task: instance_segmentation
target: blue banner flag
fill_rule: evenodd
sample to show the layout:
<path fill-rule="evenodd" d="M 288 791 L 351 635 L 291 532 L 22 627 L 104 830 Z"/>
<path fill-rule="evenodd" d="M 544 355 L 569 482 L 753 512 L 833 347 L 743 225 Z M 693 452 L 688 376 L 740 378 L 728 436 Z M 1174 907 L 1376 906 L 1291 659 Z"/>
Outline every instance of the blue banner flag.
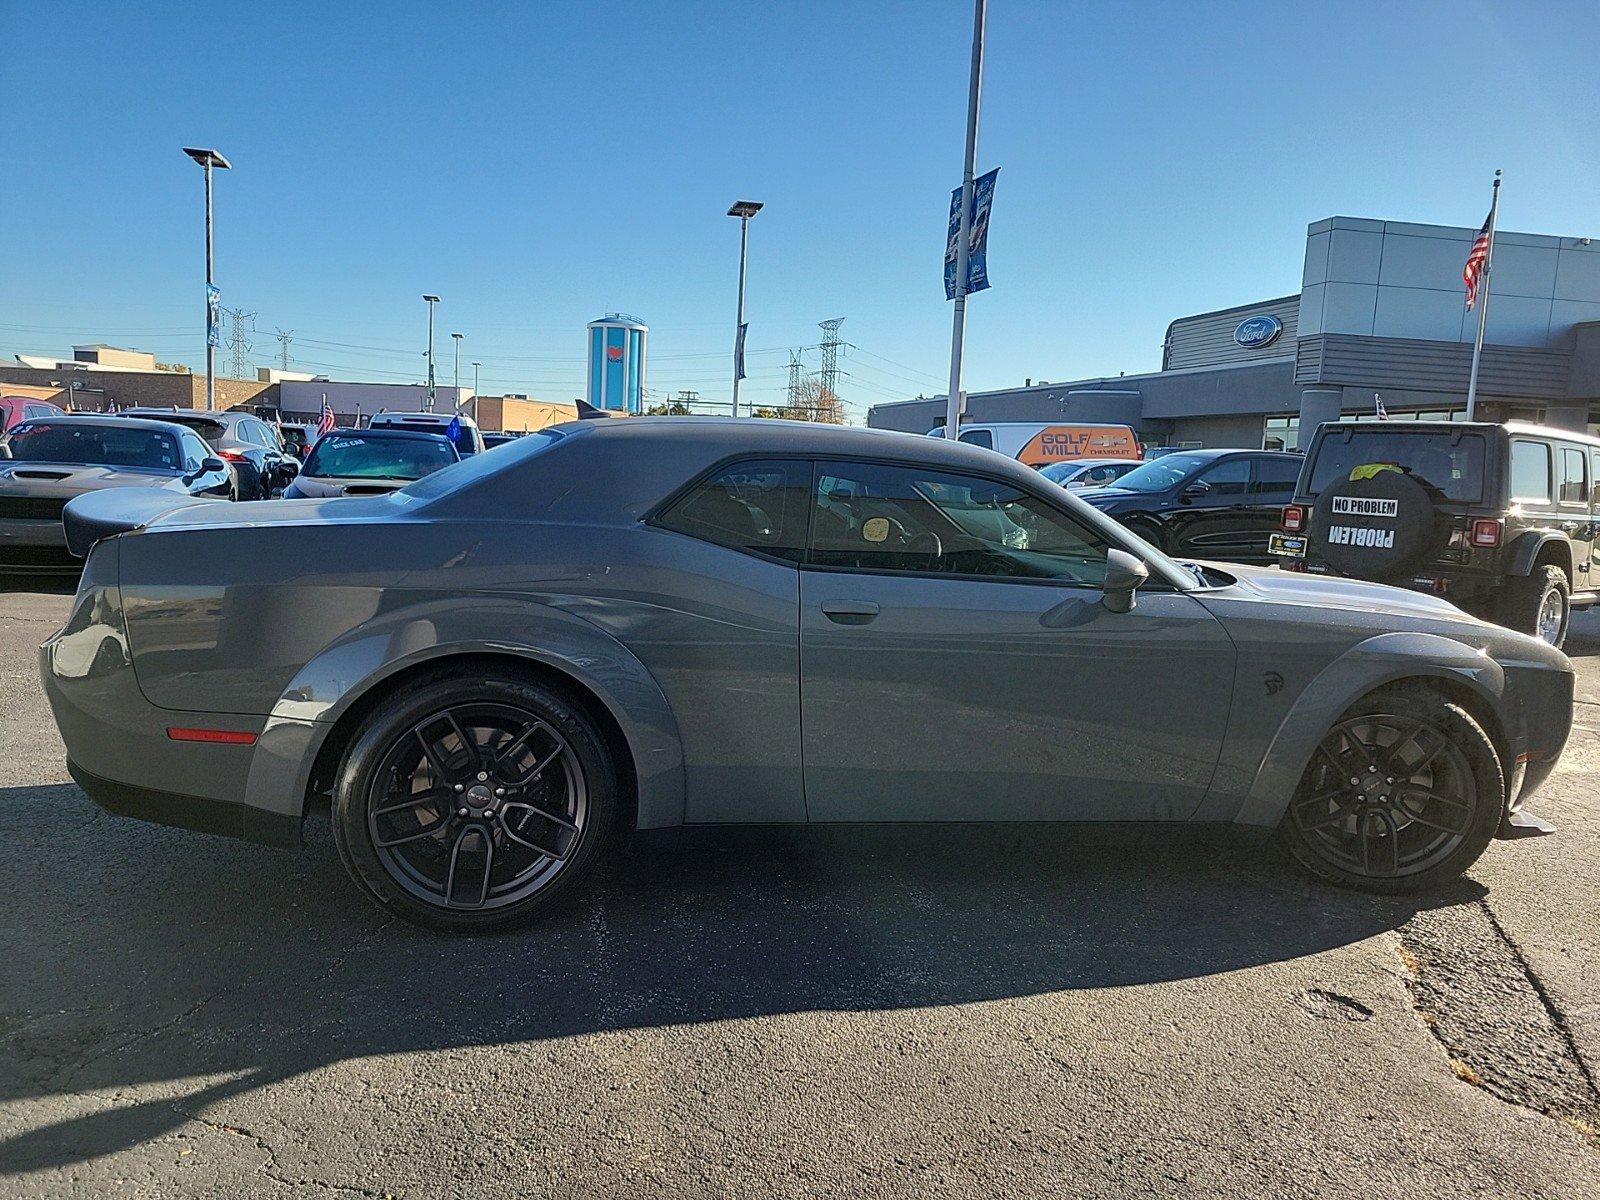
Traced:
<path fill-rule="evenodd" d="M 986 266 L 986 241 L 993 195 L 998 172 L 997 168 L 974 179 L 969 245 L 969 264 L 965 291 L 969 294 L 990 287 Z M 944 274 L 946 299 L 955 299 L 962 188 L 953 191 L 950 211 Z"/>
<path fill-rule="evenodd" d="M 220 323 L 219 319 L 220 301 L 220 291 L 216 286 L 208 284 L 206 289 L 207 309 L 207 344 L 212 347 L 220 346 Z"/>
<path fill-rule="evenodd" d="M 739 379 L 747 378 L 745 366 L 745 346 L 748 327 L 748 322 L 738 325 L 735 350 L 735 376 Z"/>

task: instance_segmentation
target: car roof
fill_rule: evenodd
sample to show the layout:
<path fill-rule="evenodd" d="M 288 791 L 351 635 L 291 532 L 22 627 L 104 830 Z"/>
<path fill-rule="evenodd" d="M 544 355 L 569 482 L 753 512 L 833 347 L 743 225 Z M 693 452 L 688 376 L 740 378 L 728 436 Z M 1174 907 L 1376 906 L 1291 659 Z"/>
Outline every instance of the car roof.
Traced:
<path fill-rule="evenodd" d="M 641 453 L 648 444 L 670 445 L 691 444 L 730 455 L 745 452 L 755 455 L 904 456 L 993 471 L 999 462 L 1017 465 L 1015 460 L 988 449 L 940 437 L 871 428 L 779 419 L 702 416 L 643 416 L 606 420 L 577 420 L 551 427 L 551 432 L 636 446 Z"/>
<path fill-rule="evenodd" d="M 1427 421 L 1398 420 L 1384 421 L 1366 420 L 1362 421 L 1343 420 L 1336 422 L 1327 422 L 1320 428 L 1335 427 L 1341 430 L 1379 427 L 1384 433 L 1415 432 L 1468 431 L 1486 433 L 1504 431 L 1510 434 L 1539 437 L 1578 442 L 1600 449 L 1600 439 L 1585 432 L 1522 421 L 1508 421 L 1504 422 L 1431 420 Z"/>
<path fill-rule="evenodd" d="M 224 424 L 247 418 L 253 418 L 254 414 L 232 410 L 173 409 L 144 408 L 131 408 L 114 415 L 121 417 L 135 417 L 148 419 L 181 422 L 192 420 L 209 420 Z"/>
<path fill-rule="evenodd" d="M 470 415 L 462 413 L 408 412 L 385 411 L 373 415 L 371 421 L 396 420 L 419 421 L 430 423 L 448 424 L 452 420 L 459 420 L 462 425 L 477 425 Z"/>
<path fill-rule="evenodd" d="M 337 427 L 324 436 L 344 436 L 367 437 L 384 440 L 421 440 L 453 445 L 447 436 L 414 429 L 368 428 L 359 428 Z"/>
<path fill-rule="evenodd" d="M 34 418 L 24 424 L 32 425 L 41 422 L 54 425 L 64 422 L 83 425 L 106 426 L 121 428 L 126 426 L 171 432 L 165 428 L 173 423 L 156 419 L 125 417 L 119 414 L 81 413 L 60 413 L 46 417 Z"/>

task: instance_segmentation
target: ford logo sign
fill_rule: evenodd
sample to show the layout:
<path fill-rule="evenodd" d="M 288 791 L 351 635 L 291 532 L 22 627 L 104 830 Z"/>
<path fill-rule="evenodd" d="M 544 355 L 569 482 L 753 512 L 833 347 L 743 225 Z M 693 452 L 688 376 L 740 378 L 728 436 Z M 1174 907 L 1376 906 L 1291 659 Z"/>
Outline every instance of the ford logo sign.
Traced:
<path fill-rule="evenodd" d="M 1234 331 L 1233 336 L 1236 343 L 1243 348 L 1252 349 L 1269 346 L 1279 338 L 1283 330 L 1283 325 L 1280 319 L 1272 315 L 1258 315 L 1242 320 Z"/>

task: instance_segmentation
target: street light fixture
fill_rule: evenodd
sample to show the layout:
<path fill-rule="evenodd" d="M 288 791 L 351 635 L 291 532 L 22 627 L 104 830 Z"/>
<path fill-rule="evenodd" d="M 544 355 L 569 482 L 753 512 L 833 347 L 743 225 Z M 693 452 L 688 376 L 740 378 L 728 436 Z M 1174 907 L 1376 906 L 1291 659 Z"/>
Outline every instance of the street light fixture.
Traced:
<path fill-rule="evenodd" d="M 739 199 L 729 208 L 727 215 L 741 220 L 741 233 L 736 331 L 734 354 L 731 414 L 735 418 L 739 415 L 740 382 L 744 375 L 744 346 L 746 333 L 745 310 L 745 291 L 749 220 L 764 207 L 762 203 Z"/>
<path fill-rule="evenodd" d="M 461 407 L 459 367 L 459 357 L 460 343 L 464 336 L 461 332 L 455 332 L 450 335 L 454 344 L 454 386 L 455 394 L 453 400 L 453 410 L 458 411 Z"/>
<path fill-rule="evenodd" d="M 434 353 L 434 319 L 435 307 L 440 301 L 439 295 L 425 294 L 421 297 L 428 305 L 427 385 L 427 411 L 434 412 L 436 391 L 435 380 Z"/>
<path fill-rule="evenodd" d="M 184 147 L 183 152 L 204 169 L 204 210 L 206 289 L 206 408 L 211 411 L 215 406 L 214 373 L 214 356 L 218 338 L 213 271 L 212 169 L 231 169 L 231 163 L 218 151 L 208 148 Z"/>

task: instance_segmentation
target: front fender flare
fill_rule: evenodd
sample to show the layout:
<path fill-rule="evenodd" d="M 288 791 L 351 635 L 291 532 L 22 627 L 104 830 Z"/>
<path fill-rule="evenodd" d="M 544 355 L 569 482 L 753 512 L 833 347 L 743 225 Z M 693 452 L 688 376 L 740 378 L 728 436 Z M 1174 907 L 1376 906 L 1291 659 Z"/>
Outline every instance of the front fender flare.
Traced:
<path fill-rule="evenodd" d="M 386 681 L 409 668 L 462 655 L 487 653 L 526 659 L 565 674 L 599 698 L 622 731 L 630 749 L 638 785 L 638 827 L 651 828 L 682 824 L 685 793 L 681 741 L 667 698 L 643 664 L 615 637 L 560 605 L 560 597 L 540 601 L 488 596 L 471 598 L 433 597 L 376 615 L 329 644 L 298 672 L 275 705 L 259 739 L 247 784 L 246 803 L 271 811 L 301 815 L 316 755 L 339 718 Z"/>
<path fill-rule="evenodd" d="M 1319 742 L 1340 715 L 1361 697 L 1386 684 L 1414 678 L 1442 678 L 1466 684 L 1485 699 L 1504 718 L 1505 673 L 1500 664 L 1486 653 L 1449 638 L 1426 632 L 1393 632 L 1376 635 L 1355 645 L 1324 668 L 1301 693 L 1272 738 L 1234 821 L 1246 825 L 1276 826 L 1281 819 Z"/>

